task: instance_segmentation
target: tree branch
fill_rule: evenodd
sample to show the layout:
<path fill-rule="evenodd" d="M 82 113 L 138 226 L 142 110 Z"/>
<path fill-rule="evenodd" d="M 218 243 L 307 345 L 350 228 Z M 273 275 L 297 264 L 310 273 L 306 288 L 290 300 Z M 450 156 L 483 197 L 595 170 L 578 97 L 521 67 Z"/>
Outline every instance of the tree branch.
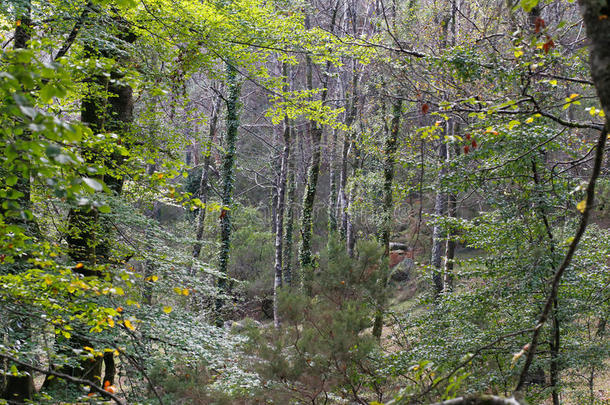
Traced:
<path fill-rule="evenodd" d="M 596 148 L 596 152 L 593 169 L 590 178 L 586 191 L 586 205 L 583 211 L 579 226 L 563 261 L 554 276 L 551 285 L 551 290 L 533 333 L 531 341 L 528 348 L 526 360 L 520 375 L 519 381 L 515 390 L 520 391 L 524 388 L 527 378 L 528 372 L 535 355 L 539 337 L 543 326 L 547 320 L 557 295 L 560 282 L 563 275 L 570 264 L 580 241 L 586 229 L 590 215 L 591 210 L 594 204 L 595 192 L 595 185 L 600 173 L 603 160 L 606 141 L 608 137 L 608 121 L 605 127 L 600 133 Z"/>

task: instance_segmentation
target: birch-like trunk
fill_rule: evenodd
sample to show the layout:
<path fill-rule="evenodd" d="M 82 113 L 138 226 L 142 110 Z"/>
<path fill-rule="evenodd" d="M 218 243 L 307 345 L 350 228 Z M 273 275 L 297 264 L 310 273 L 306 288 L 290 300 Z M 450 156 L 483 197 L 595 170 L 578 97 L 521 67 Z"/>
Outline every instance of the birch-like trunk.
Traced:
<path fill-rule="evenodd" d="M 280 317 L 278 309 L 278 295 L 279 291 L 282 286 L 282 266 L 284 219 L 286 185 L 289 159 L 291 135 L 291 127 L 289 118 L 285 115 L 284 119 L 283 142 L 283 147 L 281 159 L 281 165 L 277 188 L 277 196 L 275 240 L 274 286 L 274 295 L 273 308 L 274 326 L 279 329 L 280 323 Z M 283 75 L 288 81 L 288 67 L 286 63 L 283 64 Z M 285 87 L 285 91 L 289 90 Z"/>
<path fill-rule="evenodd" d="M 442 254 L 444 250 L 444 241 L 445 235 L 441 226 L 436 224 L 433 229 L 433 238 L 431 256 L 431 264 L 433 272 L 433 278 L 435 293 L 437 295 L 443 292 L 442 259 Z M 441 138 L 438 148 L 438 160 L 441 167 L 437 179 L 437 191 L 435 199 L 435 205 L 434 212 L 437 219 L 445 216 L 447 209 L 447 194 L 442 190 L 444 178 L 447 172 L 446 167 L 447 144 Z"/>

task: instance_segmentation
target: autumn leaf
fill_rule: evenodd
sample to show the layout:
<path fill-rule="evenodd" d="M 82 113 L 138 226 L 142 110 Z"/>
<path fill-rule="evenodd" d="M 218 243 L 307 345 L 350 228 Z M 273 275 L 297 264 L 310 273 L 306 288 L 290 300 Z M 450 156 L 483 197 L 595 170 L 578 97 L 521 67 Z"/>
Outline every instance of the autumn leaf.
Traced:
<path fill-rule="evenodd" d="M 164 306 L 163 308 L 163 312 L 165 312 L 167 314 L 171 313 L 173 309 L 171 308 L 173 307 L 168 306 Z"/>
<path fill-rule="evenodd" d="M 586 209 L 587 203 L 586 199 L 579 202 L 576 207 L 579 212 L 584 213 L 585 209 Z"/>
<path fill-rule="evenodd" d="M 545 21 L 541 17 L 537 17 L 535 20 L 534 24 L 535 28 L 535 33 L 539 33 L 540 31 L 546 27 L 546 25 Z"/>
<path fill-rule="evenodd" d="M 547 42 L 544 43 L 542 47 L 544 53 L 549 53 L 550 50 L 555 47 L 554 41 L 549 37 L 547 37 Z"/>
<path fill-rule="evenodd" d="M 131 320 L 124 320 L 124 322 L 123 322 L 125 327 L 133 331 L 134 329 L 135 331 L 135 328 L 131 322 L 129 321 Z"/>

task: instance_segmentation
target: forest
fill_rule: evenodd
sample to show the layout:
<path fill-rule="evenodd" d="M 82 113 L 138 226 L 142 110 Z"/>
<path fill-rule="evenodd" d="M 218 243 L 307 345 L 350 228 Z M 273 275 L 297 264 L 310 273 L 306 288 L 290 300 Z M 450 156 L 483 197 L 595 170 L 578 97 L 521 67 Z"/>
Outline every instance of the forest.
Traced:
<path fill-rule="evenodd" d="M 610 166 L 606 110 L 610 111 L 610 1 L 601 0 L 0 0 L 0 404 L 277 404 L 610 405 Z"/>

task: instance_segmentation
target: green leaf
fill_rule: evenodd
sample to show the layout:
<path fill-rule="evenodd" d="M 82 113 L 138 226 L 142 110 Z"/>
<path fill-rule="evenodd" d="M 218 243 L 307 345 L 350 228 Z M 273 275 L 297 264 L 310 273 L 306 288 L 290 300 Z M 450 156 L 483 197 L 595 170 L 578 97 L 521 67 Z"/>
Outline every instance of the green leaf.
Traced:
<path fill-rule="evenodd" d="M 55 95 L 56 92 L 54 86 L 48 84 L 44 86 L 41 89 L 39 94 L 42 102 L 46 104 L 48 104 L 53 101 L 52 100 Z"/>
<path fill-rule="evenodd" d="M 55 145 L 48 145 L 46 149 L 46 153 L 48 157 L 53 158 L 57 156 L 61 151 L 59 147 Z"/>
<path fill-rule="evenodd" d="M 511 120 L 507 125 L 508 129 L 511 130 L 516 126 L 520 125 L 521 123 L 520 121 L 516 120 Z"/>
<path fill-rule="evenodd" d="M 18 179 L 18 177 L 14 175 L 13 175 L 6 178 L 6 184 L 9 186 L 13 186 L 17 183 Z"/>

